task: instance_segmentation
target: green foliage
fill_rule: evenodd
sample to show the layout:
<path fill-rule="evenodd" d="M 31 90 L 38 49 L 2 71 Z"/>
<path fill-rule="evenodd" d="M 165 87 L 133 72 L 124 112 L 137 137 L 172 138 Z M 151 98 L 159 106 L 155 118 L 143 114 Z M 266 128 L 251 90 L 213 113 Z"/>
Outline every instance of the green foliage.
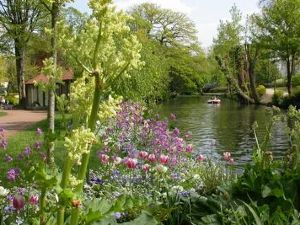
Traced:
<path fill-rule="evenodd" d="M 280 73 L 276 64 L 271 62 L 270 58 L 269 60 L 268 57 L 270 56 L 263 56 L 261 57 L 265 57 L 268 59 L 264 59 L 264 58 L 258 60 L 255 68 L 255 72 L 257 75 L 257 83 L 260 84 L 272 84 L 276 79 L 280 78 Z M 281 85 L 284 86 L 285 86 L 285 84 Z"/>
<path fill-rule="evenodd" d="M 292 80 L 293 86 L 300 86 L 300 73 L 296 74 L 292 77 Z"/>
<path fill-rule="evenodd" d="M 274 82 L 274 86 L 279 87 L 285 87 L 286 85 L 286 80 L 282 78 L 278 79 L 277 78 Z"/>
<path fill-rule="evenodd" d="M 273 104 L 278 106 L 282 103 L 284 94 L 285 93 L 281 90 L 275 90 L 274 94 L 272 98 L 272 102 Z"/>
<path fill-rule="evenodd" d="M 169 96 L 171 91 L 172 94 L 189 94 L 201 91 L 202 86 L 206 83 L 211 81 L 212 77 L 216 80 L 215 66 L 209 62 L 196 40 L 195 26 L 186 15 L 166 9 L 161 8 L 154 4 L 148 3 L 144 3 L 133 8 L 130 12 L 134 19 L 130 24 L 132 28 L 138 35 L 139 39 L 143 45 L 142 55 L 145 65 L 139 74 L 139 78 L 143 75 L 144 82 L 138 79 L 134 86 L 143 86 L 145 91 L 149 90 L 153 97 Z M 155 91 L 146 86 L 147 84 L 152 85 L 150 78 L 155 80 Z M 148 46 L 152 46 L 151 50 Z"/>
<path fill-rule="evenodd" d="M 138 31 L 136 34 L 139 41 L 142 45 L 141 53 L 141 60 L 145 63 L 140 70 L 135 70 L 131 71 L 129 77 L 123 77 L 115 82 L 117 83 L 113 88 L 116 94 L 120 95 L 127 99 L 150 102 L 154 102 L 154 101 L 168 98 L 168 88 L 169 80 L 167 59 L 164 56 L 161 49 L 161 46 L 142 32 Z"/>
<path fill-rule="evenodd" d="M 259 95 L 259 96 L 263 96 L 266 92 L 266 89 L 264 85 L 259 85 L 256 89 L 256 90 Z"/>
<path fill-rule="evenodd" d="M 19 98 L 18 98 L 14 95 L 9 95 L 4 98 L 10 103 L 8 104 L 11 104 L 15 106 L 19 104 Z"/>

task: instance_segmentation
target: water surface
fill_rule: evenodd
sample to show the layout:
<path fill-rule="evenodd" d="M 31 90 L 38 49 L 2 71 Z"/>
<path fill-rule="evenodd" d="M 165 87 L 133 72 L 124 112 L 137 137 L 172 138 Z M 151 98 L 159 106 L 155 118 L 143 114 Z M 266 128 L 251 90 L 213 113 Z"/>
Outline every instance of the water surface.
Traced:
<path fill-rule="evenodd" d="M 266 129 L 271 119 L 272 113 L 271 108 L 261 106 L 249 105 L 241 105 L 235 101 L 227 99 L 222 99 L 221 105 L 216 105 L 206 104 L 209 97 L 197 96 L 183 96 L 170 101 L 160 106 L 158 110 L 162 117 L 168 116 L 171 112 L 176 114 L 177 118 L 175 126 L 181 129 L 182 133 L 191 132 L 193 136 L 191 142 L 193 143 L 195 151 L 212 158 L 220 158 L 223 152 L 228 151 L 232 152 L 238 165 L 240 165 L 250 161 L 253 149 L 256 144 L 252 128 L 253 123 L 258 122 L 257 135 L 259 140 L 262 141 L 267 133 Z M 284 156 L 288 146 L 288 142 L 287 127 L 285 123 L 281 122 L 277 122 L 270 132 L 272 136 L 269 147 L 277 159 Z"/>

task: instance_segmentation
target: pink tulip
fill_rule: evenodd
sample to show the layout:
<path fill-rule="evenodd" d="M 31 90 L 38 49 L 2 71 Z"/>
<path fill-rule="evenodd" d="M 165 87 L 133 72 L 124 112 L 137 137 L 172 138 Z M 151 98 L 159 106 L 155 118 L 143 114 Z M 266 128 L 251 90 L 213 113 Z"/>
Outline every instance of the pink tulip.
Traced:
<path fill-rule="evenodd" d="M 234 159 L 232 158 L 231 157 L 228 161 L 229 164 L 234 164 Z"/>
<path fill-rule="evenodd" d="M 186 152 L 191 153 L 193 150 L 193 148 L 191 144 L 190 144 L 186 146 Z"/>
<path fill-rule="evenodd" d="M 148 156 L 148 160 L 151 162 L 155 162 L 156 160 L 156 156 L 153 154 L 151 154 Z"/>
<path fill-rule="evenodd" d="M 101 154 L 100 153 L 99 158 L 102 164 L 108 164 L 109 160 L 109 156 L 105 154 Z"/>
<path fill-rule="evenodd" d="M 204 155 L 200 154 L 197 158 L 198 161 L 204 161 L 206 159 Z"/>
<path fill-rule="evenodd" d="M 147 158 L 148 154 L 146 151 L 140 151 L 139 153 L 139 157 L 143 159 Z"/>
<path fill-rule="evenodd" d="M 129 158 L 128 158 L 125 163 L 126 163 L 126 164 L 129 169 L 133 169 L 136 168 L 137 163 L 137 159 Z"/>
<path fill-rule="evenodd" d="M 37 205 L 39 201 L 39 197 L 36 195 L 32 195 L 29 200 L 29 203 L 32 205 Z"/>
<path fill-rule="evenodd" d="M 166 155 L 162 155 L 164 154 L 160 155 L 160 163 L 165 164 L 167 164 L 169 159 L 170 158 Z"/>
<path fill-rule="evenodd" d="M 150 165 L 148 164 L 146 164 L 142 166 L 143 171 L 145 172 L 149 171 L 150 167 Z"/>
<path fill-rule="evenodd" d="M 229 161 L 231 157 L 231 153 L 229 152 L 224 152 L 223 154 L 223 158 L 225 161 Z"/>

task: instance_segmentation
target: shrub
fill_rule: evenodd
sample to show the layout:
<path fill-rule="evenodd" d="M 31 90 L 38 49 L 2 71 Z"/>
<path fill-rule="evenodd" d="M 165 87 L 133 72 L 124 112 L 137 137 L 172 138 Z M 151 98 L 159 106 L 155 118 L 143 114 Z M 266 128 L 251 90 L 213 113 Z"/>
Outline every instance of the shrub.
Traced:
<path fill-rule="evenodd" d="M 6 99 L 9 103 L 10 104 L 14 105 L 14 106 L 19 104 L 19 100 L 16 96 L 10 95 L 6 97 Z"/>
<path fill-rule="evenodd" d="M 282 79 L 278 79 L 274 82 L 274 86 L 279 87 L 285 87 L 286 86 L 286 82 L 285 79 L 281 78 Z"/>
<path fill-rule="evenodd" d="M 292 95 L 291 96 L 287 96 L 283 97 L 282 101 L 279 106 L 283 108 L 287 108 L 291 105 L 296 106 L 298 108 L 300 108 L 300 87 L 296 87 L 293 91 Z"/>
<path fill-rule="evenodd" d="M 299 73 L 295 75 L 294 75 L 292 79 L 292 82 L 293 86 L 299 86 L 300 84 L 300 73 Z"/>
<path fill-rule="evenodd" d="M 259 85 L 256 89 L 257 92 L 259 96 L 262 96 L 266 93 L 266 89 L 264 85 Z"/>
<path fill-rule="evenodd" d="M 272 98 L 272 102 L 273 104 L 278 106 L 281 105 L 281 104 L 283 100 L 284 92 L 281 90 L 276 90 Z"/>

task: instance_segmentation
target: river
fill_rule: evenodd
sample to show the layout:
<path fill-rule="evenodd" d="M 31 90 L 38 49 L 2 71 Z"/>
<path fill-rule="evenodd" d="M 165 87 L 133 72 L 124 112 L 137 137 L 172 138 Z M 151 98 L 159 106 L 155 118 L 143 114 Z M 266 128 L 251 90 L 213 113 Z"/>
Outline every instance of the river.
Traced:
<path fill-rule="evenodd" d="M 262 141 L 267 133 L 266 129 L 272 117 L 272 109 L 264 106 L 246 105 L 241 105 L 235 101 L 227 99 L 222 99 L 221 105 L 216 105 L 206 104 L 209 97 L 201 96 L 182 96 L 161 105 L 158 110 L 162 118 L 167 117 L 170 113 L 174 113 L 177 118 L 175 126 L 179 128 L 182 133 L 191 132 L 192 136 L 191 142 L 196 153 L 203 154 L 207 157 L 212 158 L 220 158 L 225 151 L 230 151 L 235 159 L 237 165 L 243 165 L 251 160 L 253 149 L 256 145 L 252 125 L 256 122 L 258 123 L 257 134 L 259 140 Z M 276 122 L 271 131 L 271 139 L 269 145 L 269 150 L 272 151 L 275 158 L 282 158 L 285 154 L 288 148 L 288 142 L 287 127 L 284 122 Z"/>

